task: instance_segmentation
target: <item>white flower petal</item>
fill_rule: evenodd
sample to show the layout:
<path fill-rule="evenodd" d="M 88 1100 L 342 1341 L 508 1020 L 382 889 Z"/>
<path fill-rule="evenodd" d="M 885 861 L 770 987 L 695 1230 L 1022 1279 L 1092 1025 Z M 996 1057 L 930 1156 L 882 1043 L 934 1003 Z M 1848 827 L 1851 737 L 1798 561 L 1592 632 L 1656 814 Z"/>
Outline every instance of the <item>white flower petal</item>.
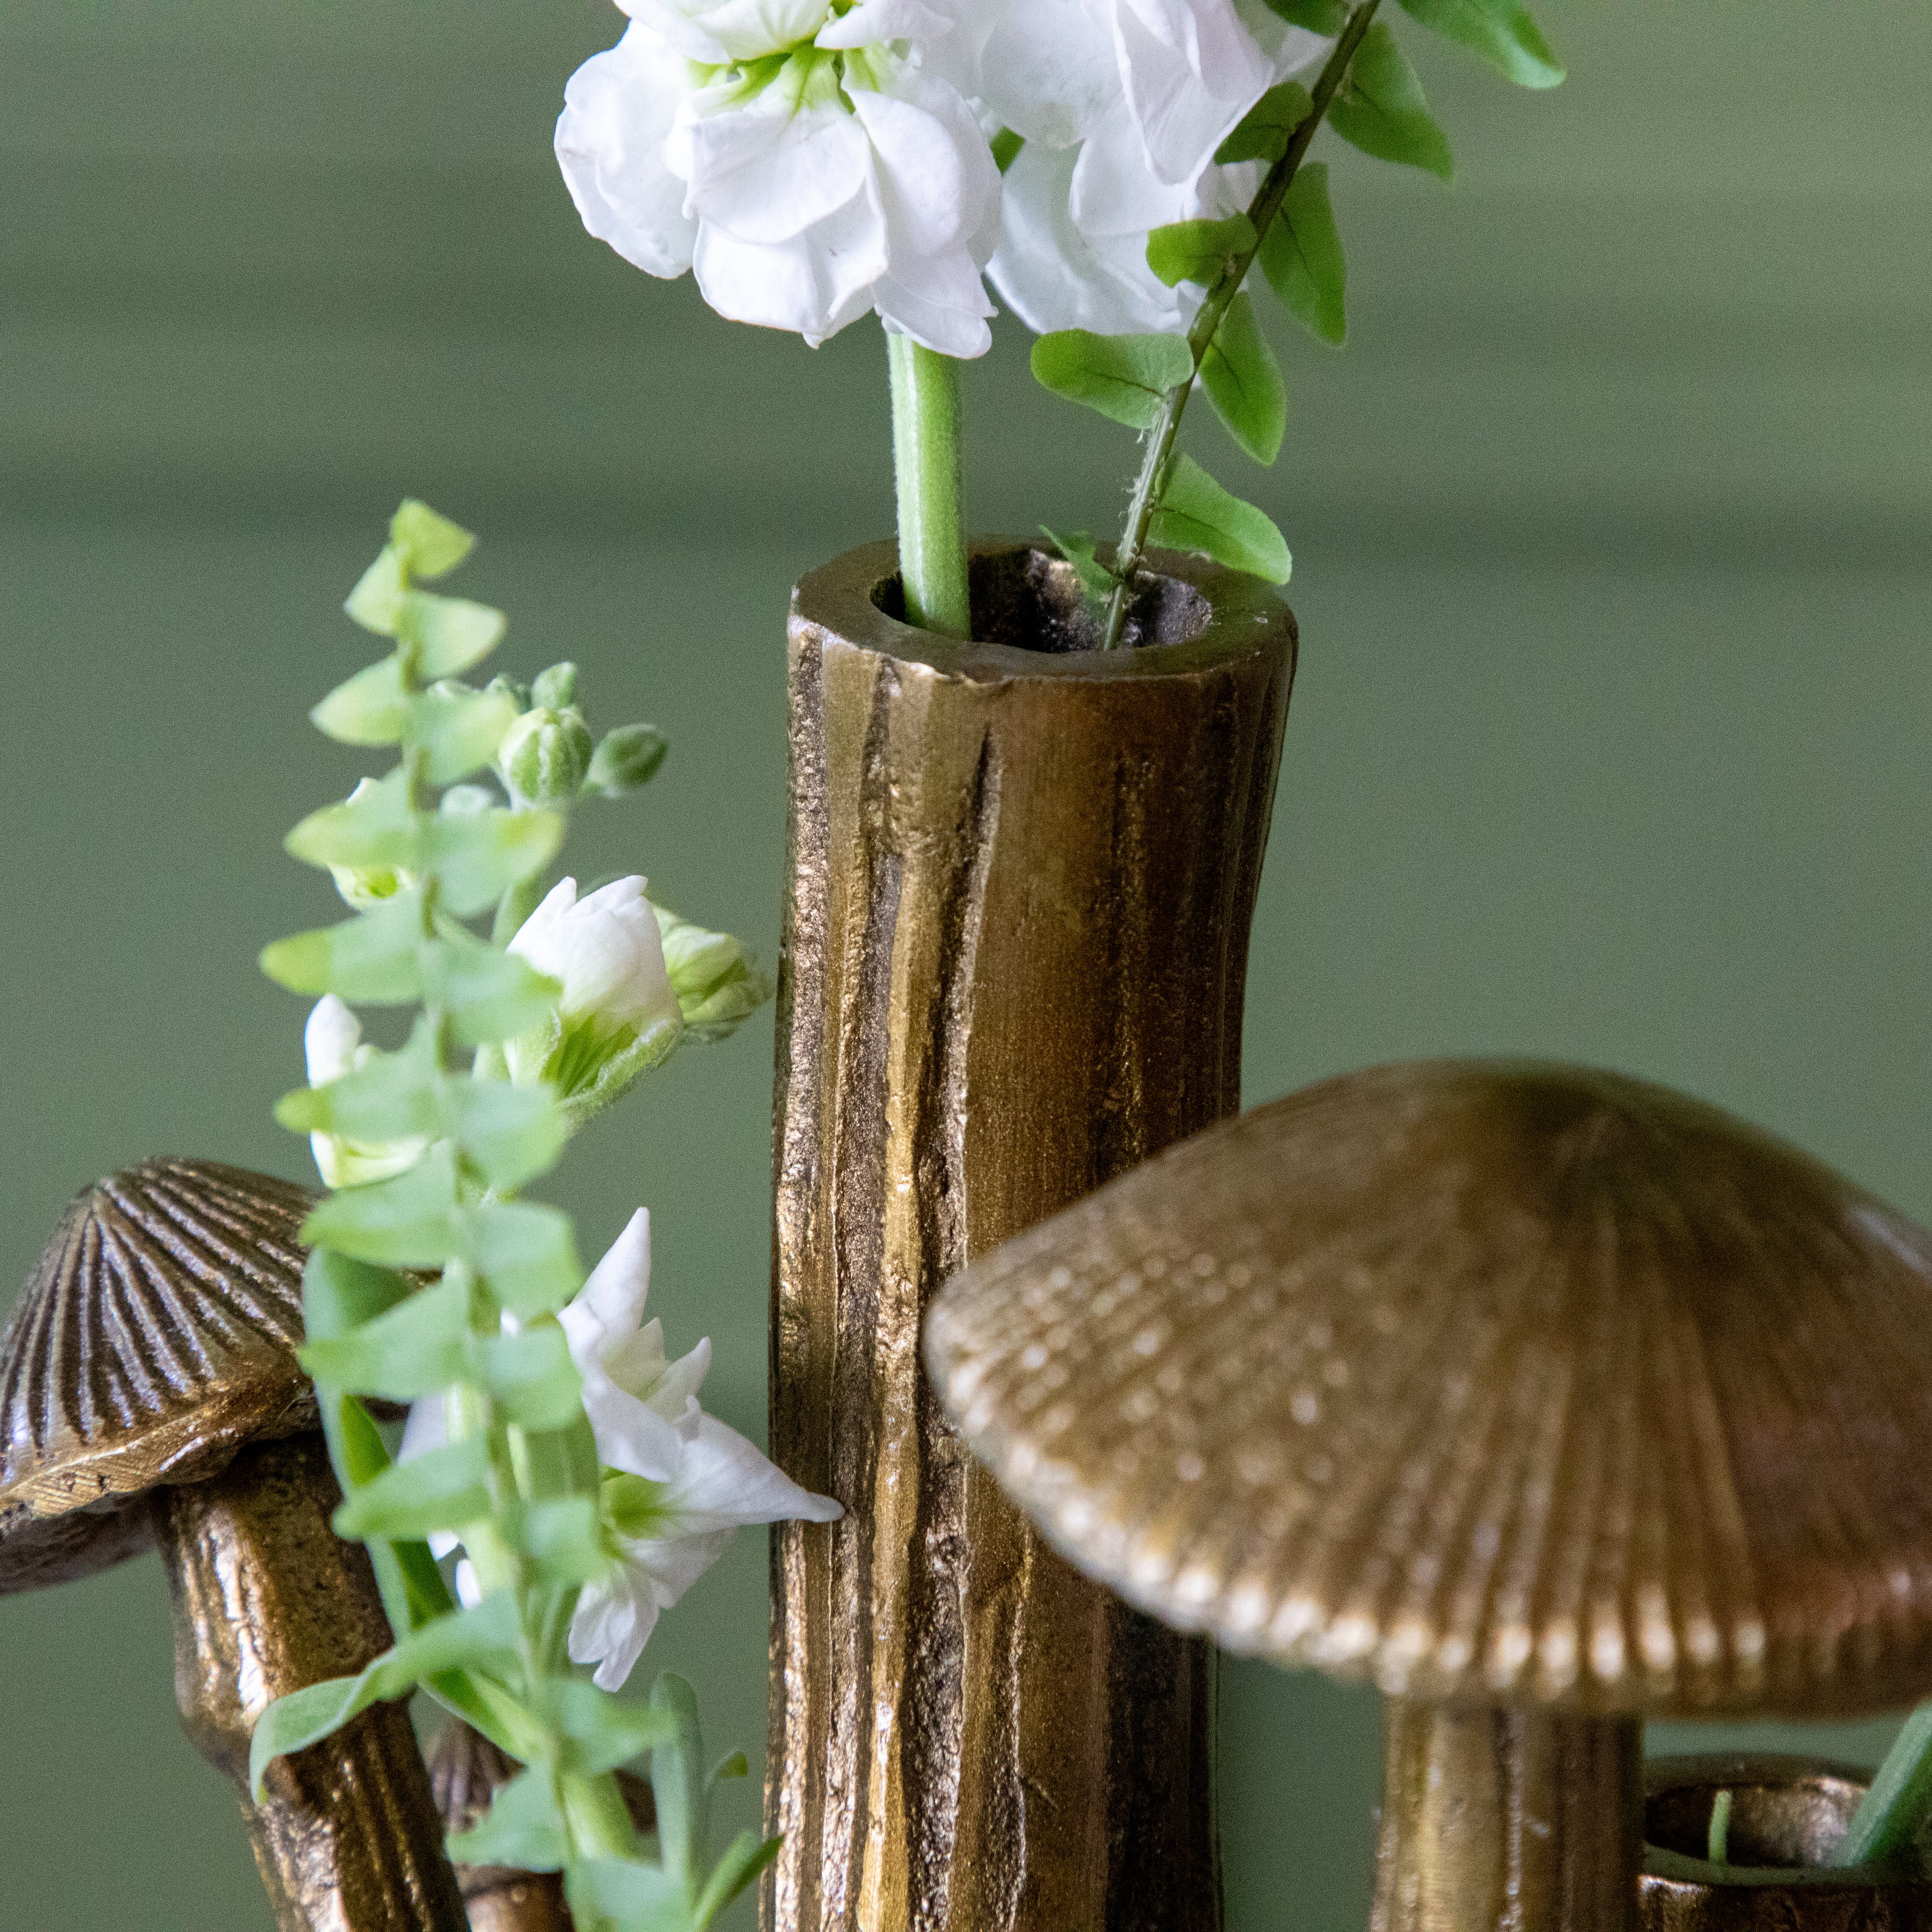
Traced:
<path fill-rule="evenodd" d="M 676 1426 L 649 1403 L 619 1386 L 596 1362 L 581 1366 L 583 1403 L 591 1424 L 600 1460 L 607 1466 L 662 1484 L 673 1481 L 680 1468 L 684 1449 Z"/>
<path fill-rule="evenodd" d="M 336 994 L 324 995 L 312 1010 L 304 1028 L 304 1042 L 308 1079 L 311 1086 L 320 1086 L 343 1077 L 355 1070 L 356 1049 L 362 1039 L 362 1026 L 352 1010 Z"/>
<path fill-rule="evenodd" d="M 610 1575 L 586 1585 L 580 1597 L 568 1638 L 568 1655 L 574 1664 L 598 1664 L 592 1680 L 598 1688 L 610 1692 L 621 1688 L 634 1667 L 658 1617 L 659 1604 L 647 1578 L 638 1576 L 627 1568 L 614 1567 Z"/>
<path fill-rule="evenodd" d="M 848 206 L 866 190 L 871 158 L 865 130 L 845 108 L 833 104 L 796 104 L 782 87 L 772 84 L 741 104 L 708 112 L 706 94 L 692 96 L 681 111 L 679 136 L 688 168 L 686 210 L 708 225 L 716 224 L 738 240 L 763 244 L 788 242 Z M 717 89 L 710 93 L 736 94 L 740 89 Z"/>
<path fill-rule="evenodd" d="M 1065 147 L 1083 139 L 1121 92 L 1118 67 L 1111 24 L 1111 8 L 1098 0 L 1009 0 L 994 9 L 995 18 L 980 55 L 975 91 L 1000 122 L 1030 142 Z"/>
<path fill-rule="evenodd" d="M 410 1407 L 398 1454 L 398 1462 L 406 1462 L 446 1444 L 448 1439 L 444 1398 L 441 1394 L 433 1394 L 416 1400 Z"/>
<path fill-rule="evenodd" d="M 1273 69 L 1240 22 L 1230 0 L 1117 0 L 1114 14 L 1115 40 L 1123 88 L 1156 175 L 1169 184 L 1190 181 L 1211 159 L 1214 149 L 1273 81 Z"/>
<path fill-rule="evenodd" d="M 668 1487 L 663 1505 L 674 1514 L 680 1535 L 794 1519 L 824 1522 L 838 1519 L 844 1511 L 836 1501 L 805 1491 L 768 1460 L 748 1440 L 716 1418 L 704 1415 L 695 1439 L 686 1444 L 679 1474 Z"/>
<path fill-rule="evenodd" d="M 830 0 L 618 0 L 619 5 L 634 19 L 646 22 L 678 50 L 694 61 L 710 64 L 758 59 L 811 40 L 830 13 Z"/>
<path fill-rule="evenodd" d="M 868 182 L 866 193 L 794 243 L 768 247 L 744 242 L 707 223 L 701 226 L 693 268 L 706 302 L 727 318 L 797 332 L 814 347 L 870 310 L 870 288 L 889 266 L 884 223 L 875 190 Z"/>
<path fill-rule="evenodd" d="M 1001 182 L 990 151 L 964 101 L 949 87 L 902 67 L 893 72 L 889 92 L 854 86 L 849 90 L 854 115 L 869 140 L 895 255 L 891 272 L 904 276 L 902 256 L 906 251 L 921 258 L 946 251 L 979 234 L 998 206 Z"/>
<path fill-rule="evenodd" d="M 668 164 L 667 143 L 680 103 L 688 88 L 688 63 L 641 26 L 632 26 L 616 47 L 584 63 L 566 84 L 566 106 L 556 125 L 554 146 L 565 181 L 586 230 L 638 267 L 661 278 L 676 277 L 688 269 L 697 226 L 683 211 L 685 187 Z"/>
<path fill-rule="evenodd" d="M 610 1337 L 628 1336 L 637 1330 L 646 1304 L 650 1278 L 650 1221 L 648 1209 L 639 1208 L 596 1266 L 579 1293 L 560 1314 L 574 1356 L 580 1368 L 595 1347 Z"/>
<path fill-rule="evenodd" d="M 893 40 L 931 41 L 951 34 L 954 24 L 944 13 L 926 4 L 925 0 L 861 0 L 848 14 L 828 22 L 816 36 L 815 44 L 825 50 L 850 50 Z"/>

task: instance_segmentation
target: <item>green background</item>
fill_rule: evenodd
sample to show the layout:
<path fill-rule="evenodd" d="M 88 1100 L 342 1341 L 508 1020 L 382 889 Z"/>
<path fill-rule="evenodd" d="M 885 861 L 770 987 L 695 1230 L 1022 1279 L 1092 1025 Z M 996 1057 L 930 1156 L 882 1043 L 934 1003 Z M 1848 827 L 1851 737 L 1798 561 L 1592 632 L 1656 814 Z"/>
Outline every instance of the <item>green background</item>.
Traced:
<path fill-rule="evenodd" d="M 1544 12 L 1574 77 L 1556 96 L 1520 95 L 1432 45 L 1416 52 L 1462 164 L 1455 193 L 1334 153 L 1355 334 L 1340 357 L 1282 333 L 1294 404 L 1281 465 L 1244 480 L 1289 535 L 1304 647 L 1250 975 L 1247 1093 L 1258 1100 L 1348 1066 L 1414 1054 L 1510 1050 L 1598 1060 L 1687 1087 L 1790 1135 L 1918 1214 L 1932 1214 L 1926 1005 L 1932 320 L 1931 9 L 1910 0 L 1592 0 Z M 280 831 L 359 772 L 302 715 L 368 647 L 336 609 L 405 490 L 482 530 L 462 588 L 511 612 L 511 662 L 579 661 L 596 721 L 654 718 L 674 751 L 642 805 L 584 812 L 573 860 L 584 876 L 643 868 L 670 903 L 775 950 L 783 829 L 782 635 L 787 586 L 802 568 L 890 528 L 884 350 L 867 323 L 818 351 L 712 318 L 688 284 L 652 283 L 581 234 L 547 152 L 563 78 L 622 25 L 594 0 L 0 0 L 0 861 L 1 1281 L 20 1281 L 72 1191 L 100 1172 L 165 1150 L 304 1174 L 306 1154 L 267 1114 L 299 1072 L 300 1007 L 254 972 L 263 940 L 332 916 L 316 880 L 278 854 Z M 238 1932 L 267 1922 L 229 1793 L 175 1726 L 163 1579 L 152 1558 L 78 1586 L 0 1604 L 0 1926 L 7 1932 Z M 713 1407 L 760 1431 L 767 1256 L 769 1016 L 720 1050 L 692 1053 L 585 1138 L 556 1186 L 595 1254 L 640 1200 L 656 1216 L 658 1310 L 678 1346 L 714 1336 Z M 1234 1932 L 1364 1922 L 1378 1772 L 1376 1697 L 1240 1664 L 1225 1675 L 1225 1852 Z M 1130 440 L 1033 391 L 1010 325 L 966 379 L 971 520 L 982 530 L 1112 524 Z M 717 1743 L 762 1739 L 763 1545 L 751 1534 L 664 1624 L 652 1654 L 697 1678 Z M 1197 446 L 1232 484 L 1247 467 L 1200 422 Z M 1823 1741 L 1869 1753 L 1882 1726 Z"/>

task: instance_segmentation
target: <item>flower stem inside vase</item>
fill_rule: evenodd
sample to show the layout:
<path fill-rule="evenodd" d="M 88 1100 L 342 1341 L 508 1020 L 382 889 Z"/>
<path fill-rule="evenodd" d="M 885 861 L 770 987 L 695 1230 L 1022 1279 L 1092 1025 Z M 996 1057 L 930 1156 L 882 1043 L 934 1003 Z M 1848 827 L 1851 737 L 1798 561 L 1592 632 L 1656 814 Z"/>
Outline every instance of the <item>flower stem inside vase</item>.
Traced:
<path fill-rule="evenodd" d="M 970 637 L 969 596 L 962 498 L 959 364 L 897 332 L 888 331 L 899 549 L 908 621 L 942 635 L 963 640 Z"/>

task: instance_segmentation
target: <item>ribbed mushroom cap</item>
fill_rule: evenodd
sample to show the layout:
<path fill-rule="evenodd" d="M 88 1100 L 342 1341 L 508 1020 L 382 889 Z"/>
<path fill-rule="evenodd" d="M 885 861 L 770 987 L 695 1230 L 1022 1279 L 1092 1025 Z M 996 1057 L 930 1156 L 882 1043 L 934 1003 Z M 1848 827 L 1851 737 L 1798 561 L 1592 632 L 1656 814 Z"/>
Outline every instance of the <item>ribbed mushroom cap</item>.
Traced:
<path fill-rule="evenodd" d="M 314 1400 L 292 1352 L 302 1339 L 301 1280 L 305 1256 L 297 1234 L 316 1197 L 288 1182 L 207 1162 L 160 1158 L 99 1182 L 74 1200 L 21 1295 L 0 1347 L 0 1594 L 52 1583 L 102 1568 L 146 1545 L 148 1512 L 126 1507 L 156 1485 L 212 1476 L 246 1443 L 316 1426 Z"/>
<path fill-rule="evenodd" d="M 1932 1237 L 1800 1152 L 1671 1090 L 1602 1072 L 1524 1064 L 1442 1062 L 1388 1066 L 1335 1079 L 1206 1131 L 967 1268 L 938 1297 L 927 1325 L 927 1362 L 949 1412 L 974 1451 L 1071 1560 L 1158 1616 L 1249 1650 L 1420 1696 L 1545 1703 L 1580 1714 L 1845 1714 L 1900 1705 L 1932 1690 Z"/>

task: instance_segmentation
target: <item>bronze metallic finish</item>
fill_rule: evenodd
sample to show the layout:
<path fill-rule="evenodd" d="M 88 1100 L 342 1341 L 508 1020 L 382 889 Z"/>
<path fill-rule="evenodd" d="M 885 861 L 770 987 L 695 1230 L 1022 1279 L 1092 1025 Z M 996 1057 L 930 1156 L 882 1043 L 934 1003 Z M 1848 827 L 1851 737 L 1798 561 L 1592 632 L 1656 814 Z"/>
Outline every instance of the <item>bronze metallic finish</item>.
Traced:
<path fill-rule="evenodd" d="M 435 1808 L 447 1832 L 452 1834 L 472 1828 L 488 1811 L 495 1789 L 518 1774 L 519 1764 L 465 1723 L 452 1718 L 441 1726 L 425 1756 Z M 560 1874 L 535 1874 L 510 1866 L 456 1864 L 454 1870 L 464 1900 L 470 1932 L 569 1932 L 574 1922 L 566 1905 Z M 644 1780 L 621 1771 L 616 1776 L 638 1831 L 648 1834 L 656 1828 L 652 1787 Z"/>
<path fill-rule="evenodd" d="M 1202 1134 L 989 1257 L 948 1286 L 928 1326 L 934 1376 L 968 1444 L 1060 1549 L 1145 1608 L 1232 1645 L 1422 1698 L 1544 1705 L 1578 1715 L 1850 1714 L 1910 1703 L 1932 1685 L 1932 1237 L 1806 1156 L 1713 1108 L 1650 1084 L 1586 1069 L 1441 1061 L 1381 1068 L 1328 1082 Z"/>
<path fill-rule="evenodd" d="M 302 1336 L 300 1226 L 316 1197 L 292 1184 L 206 1162 L 161 1158 L 98 1182 L 73 1202 L 17 1303 L 0 1348 L 0 1592 L 56 1582 L 106 1566 L 148 1544 L 148 1514 L 124 1506 L 158 1484 L 191 1481 L 219 1469 L 244 1442 L 316 1426 L 314 1398 L 292 1354 Z"/>
<path fill-rule="evenodd" d="M 260 1809 L 246 1796 L 248 1744 L 254 1722 L 273 1698 L 330 1677 L 356 1673 L 392 1642 L 365 1551 L 333 1535 L 328 1517 L 339 1498 L 322 1437 L 313 1433 L 244 1448 L 218 1476 L 158 1492 L 154 1518 L 174 1602 L 176 1695 L 185 1727 L 202 1753 L 235 1778 L 279 1932 L 461 1932 L 464 1904 L 442 1846 L 442 1830 L 404 1702 L 377 1705 L 318 1744 L 272 1762 Z"/>
<path fill-rule="evenodd" d="M 944 640 L 892 618 L 893 547 L 858 550 L 800 582 L 790 622 L 791 862 L 780 1010 L 772 1445 L 791 1475 L 846 1504 L 842 1522 L 776 1531 L 767 1825 L 787 1841 L 764 1892 L 765 1925 L 779 1932 L 1163 1932 L 1218 1923 L 1220 1877 L 1211 1812 L 1211 1655 L 1127 1608 L 1058 1559 L 964 1452 L 920 1372 L 920 1319 L 940 1281 L 961 1264 L 1237 1106 L 1245 954 L 1295 654 L 1292 619 L 1263 586 L 1196 560 L 1160 557 L 1167 580 L 1137 617 L 1150 647 L 1103 656 L 1084 650 L 1079 595 L 1066 566 L 1011 543 L 979 547 L 973 576 L 976 644 Z"/>
<path fill-rule="evenodd" d="M 1633 1719 L 1577 1718 L 1532 1709 L 1418 1704 L 1398 1697 L 1387 1705 L 1384 1784 L 1371 1932 L 1627 1932 L 1641 1851 L 1641 1725 Z"/>
<path fill-rule="evenodd" d="M 1654 1760 L 1646 1768 L 1646 1838 L 1638 1923 L 1642 1932 L 1922 1932 L 1932 1925 L 1932 1879 L 1824 1868 L 1821 1862 L 1842 1837 L 1867 1784 L 1866 1772 L 1802 1758 L 1759 1754 Z M 1732 1792 L 1727 1864 L 1712 1866 L 1706 1856 L 1712 1802 L 1722 1789 Z"/>

